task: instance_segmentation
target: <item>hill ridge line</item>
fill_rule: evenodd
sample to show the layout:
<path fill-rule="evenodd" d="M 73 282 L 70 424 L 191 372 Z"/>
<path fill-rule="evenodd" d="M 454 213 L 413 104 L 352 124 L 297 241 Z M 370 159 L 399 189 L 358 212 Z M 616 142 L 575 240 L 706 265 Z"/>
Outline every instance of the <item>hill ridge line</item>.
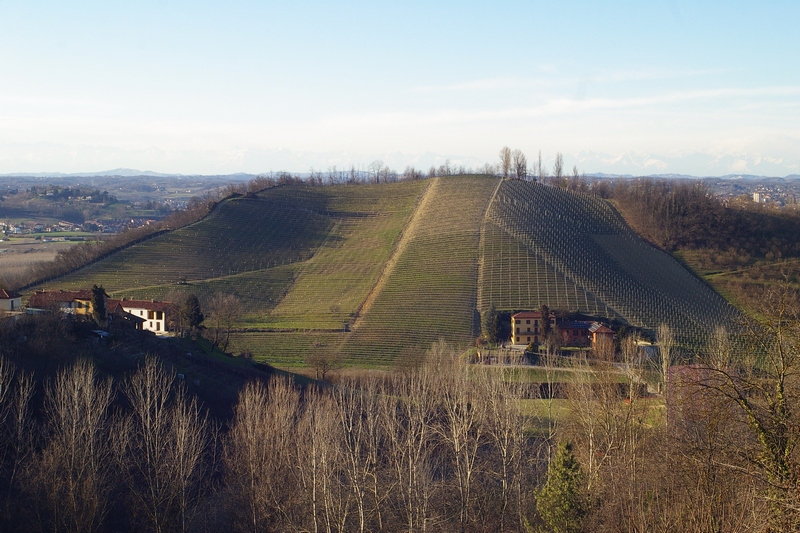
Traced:
<path fill-rule="evenodd" d="M 425 210 L 433 195 L 434 190 L 439 187 L 440 179 L 435 177 L 426 188 L 418 202 L 413 214 L 406 227 L 403 231 L 393 252 L 386 264 L 377 281 L 357 311 L 354 319 L 352 323 L 352 330 L 358 329 L 363 317 L 370 309 L 374 301 L 383 289 L 387 279 L 391 276 L 400 257 L 404 252 L 415 235 L 415 231 L 421 218 L 421 213 Z"/>

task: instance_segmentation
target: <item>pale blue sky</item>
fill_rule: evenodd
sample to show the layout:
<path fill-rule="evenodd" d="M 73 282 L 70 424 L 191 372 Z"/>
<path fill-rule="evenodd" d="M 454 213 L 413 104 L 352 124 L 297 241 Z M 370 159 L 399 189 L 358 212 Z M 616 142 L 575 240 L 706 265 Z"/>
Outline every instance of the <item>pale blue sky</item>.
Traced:
<path fill-rule="evenodd" d="M 426 168 L 446 159 L 469 166 L 495 162 L 501 146 L 523 149 L 531 160 L 540 149 L 546 161 L 563 151 L 567 165 L 586 172 L 788 175 L 800 172 L 800 2 L 523 2 L 210 2 L 190 1 L 86 2 L 0 1 L 0 173 L 97 171 L 120 167 L 182 173 L 256 172 L 365 165 L 378 158 L 400 171 L 407 163 Z"/>

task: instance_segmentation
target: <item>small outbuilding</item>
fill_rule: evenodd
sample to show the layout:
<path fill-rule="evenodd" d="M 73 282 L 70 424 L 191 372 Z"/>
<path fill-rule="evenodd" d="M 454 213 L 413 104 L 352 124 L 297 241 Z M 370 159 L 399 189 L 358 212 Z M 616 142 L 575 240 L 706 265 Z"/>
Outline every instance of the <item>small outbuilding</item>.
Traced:
<path fill-rule="evenodd" d="M 14 291 L 8 291 L 4 289 L 0 289 L 0 310 L 12 312 L 21 310 L 22 304 L 22 296 Z"/>

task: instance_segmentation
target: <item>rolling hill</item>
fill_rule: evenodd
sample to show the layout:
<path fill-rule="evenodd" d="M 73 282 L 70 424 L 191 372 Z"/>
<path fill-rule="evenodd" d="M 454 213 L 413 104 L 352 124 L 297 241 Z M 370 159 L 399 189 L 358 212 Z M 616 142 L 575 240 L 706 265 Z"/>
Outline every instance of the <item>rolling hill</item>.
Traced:
<path fill-rule="evenodd" d="M 235 294 L 245 310 L 233 339 L 234 351 L 250 350 L 257 358 L 281 367 L 298 365 L 315 352 L 340 355 L 349 364 L 383 367 L 416 357 L 439 338 L 466 348 L 480 332 L 480 312 L 494 304 L 498 309 L 517 310 L 547 306 L 617 319 L 651 330 L 661 323 L 670 324 L 684 342 L 697 342 L 736 317 L 735 309 L 669 255 L 649 246 L 626 226 L 610 205 L 595 197 L 531 183 L 484 176 L 454 176 L 387 184 L 315 186 L 289 185 L 268 189 L 252 198 L 229 198 L 204 220 L 133 246 L 49 284 L 47 288 L 70 288 L 103 285 L 112 296 L 163 299 L 175 292 L 194 292 L 205 302 L 217 291 Z"/>

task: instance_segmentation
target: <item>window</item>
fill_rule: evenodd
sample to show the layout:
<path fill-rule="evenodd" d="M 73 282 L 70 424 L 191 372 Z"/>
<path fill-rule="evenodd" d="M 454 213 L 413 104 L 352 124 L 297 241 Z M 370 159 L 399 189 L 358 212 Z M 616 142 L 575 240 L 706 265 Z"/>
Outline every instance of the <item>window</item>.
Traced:
<path fill-rule="evenodd" d="M 528 327 L 527 330 L 528 334 L 531 330 L 530 327 Z"/>
<path fill-rule="evenodd" d="M 530 320 L 526 320 L 526 324 L 530 324 Z"/>
<path fill-rule="evenodd" d="M 516 329 L 516 333 L 518 334 L 520 333 L 520 329 L 518 326 Z"/>
<path fill-rule="evenodd" d="M 531 337 L 527 337 L 527 341 L 530 342 L 531 341 Z"/>

